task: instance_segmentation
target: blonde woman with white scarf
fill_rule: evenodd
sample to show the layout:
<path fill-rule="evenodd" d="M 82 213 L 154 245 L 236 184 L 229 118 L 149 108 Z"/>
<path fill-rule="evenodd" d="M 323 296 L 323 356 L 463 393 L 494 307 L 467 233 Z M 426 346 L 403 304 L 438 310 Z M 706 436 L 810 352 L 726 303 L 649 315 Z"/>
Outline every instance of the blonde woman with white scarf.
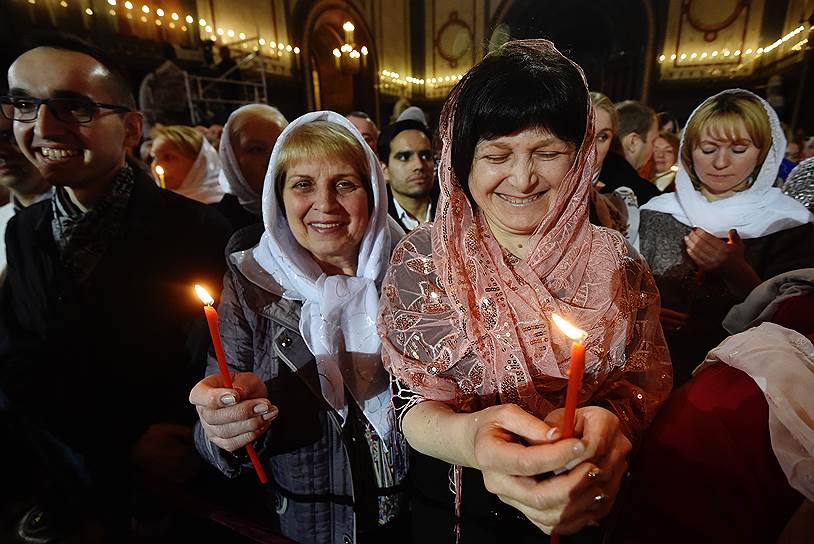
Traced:
<path fill-rule="evenodd" d="M 229 477 L 253 470 L 240 453 L 245 445 L 253 443 L 273 482 L 270 488 L 283 535 L 303 543 L 398 542 L 408 534 L 403 529 L 406 497 L 400 488 L 407 467 L 405 446 L 394 424 L 388 378 L 380 362 L 380 343 L 375 326 L 381 282 L 393 247 L 403 234 L 388 217 L 386 190 L 378 160 L 355 127 L 342 116 L 332 112 L 313 112 L 298 118 L 281 133 L 272 153 L 262 195 L 263 224 L 236 232 L 227 249 L 230 257 L 218 308 L 224 348 L 234 376 L 234 388 L 224 388 L 212 355 L 207 374 L 189 395 L 200 416 L 195 439 L 200 453 Z"/>
<path fill-rule="evenodd" d="M 707 99 L 690 116 L 681 142 L 679 168 L 676 177 L 676 191 L 653 199 L 641 208 L 640 238 L 642 254 L 648 261 L 661 293 L 662 320 L 674 367 L 676 385 L 687 380 L 692 369 L 703 361 L 704 355 L 727 335 L 720 323 L 731 307 L 740 302 L 762 281 L 783 272 L 814 265 L 814 231 L 811 213 L 797 201 L 784 195 L 774 186 L 787 143 L 776 114 L 768 103 L 749 91 L 732 89 Z"/>

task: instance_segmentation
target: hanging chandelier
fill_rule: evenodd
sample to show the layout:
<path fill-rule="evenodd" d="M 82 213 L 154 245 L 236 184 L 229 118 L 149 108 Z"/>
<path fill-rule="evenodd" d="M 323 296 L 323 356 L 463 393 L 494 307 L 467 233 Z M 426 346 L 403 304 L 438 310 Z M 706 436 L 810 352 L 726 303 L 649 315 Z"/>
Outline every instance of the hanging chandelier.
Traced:
<path fill-rule="evenodd" d="M 346 21 L 343 25 L 345 43 L 339 47 L 333 49 L 333 54 L 337 70 L 343 73 L 350 74 L 356 74 L 362 68 L 366 67 L 366 60 L 368 53 L 368 48 L 363 44 L 357 51 L 357 46 L 354 41 L 354 33 L 355 27 L 350 21 Z"/>

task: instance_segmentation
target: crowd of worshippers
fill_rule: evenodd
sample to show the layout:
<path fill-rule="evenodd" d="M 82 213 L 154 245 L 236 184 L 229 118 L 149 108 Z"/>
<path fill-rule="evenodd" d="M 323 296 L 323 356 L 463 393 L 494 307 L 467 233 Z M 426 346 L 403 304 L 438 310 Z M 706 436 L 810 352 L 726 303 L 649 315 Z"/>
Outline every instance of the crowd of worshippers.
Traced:
<path fill-rule="evenodd" d="M 811 158 L 789 173 L 791 143 L 770 104 L 750 91 L 730 88 L 697 105 L 684 126 L 636 101 L 617 102 L 590 90 L 580 67 L 544 40 L 508 42 L 473 67 L 449 93 L 434 132 L 422 110 L 411 107 L 380 131 L 367 113 L 316 111 L 289 121 L 274 107 L 256 103 L 234 110 L 221 131 L 156 123 L 146 135 L 130 85 L 104 53 L 71 36 L 52 35 L 27 44 L 8 70 L 8 94 L 1 98 L 0 182 L 11 191 L 11 202 L 2 208 L 6 257 L 0 294 L 1 541 L 16 542 L 159 542 L 448 543 L 546 542 L 552 533 L 564 542 L 811 542 L 814 493 L 814 229 Z M 585 332 L 585 375 L 578 393 L 574 438 L 563 438 L 562 423 L 572 342 L 549 319 L 555 312 Z M 219 327 L 214 345 L 194 284 L 204 285 L 215 298 Z M 231 375 L 226 381 L 217 364 L 220 344 Z"/>

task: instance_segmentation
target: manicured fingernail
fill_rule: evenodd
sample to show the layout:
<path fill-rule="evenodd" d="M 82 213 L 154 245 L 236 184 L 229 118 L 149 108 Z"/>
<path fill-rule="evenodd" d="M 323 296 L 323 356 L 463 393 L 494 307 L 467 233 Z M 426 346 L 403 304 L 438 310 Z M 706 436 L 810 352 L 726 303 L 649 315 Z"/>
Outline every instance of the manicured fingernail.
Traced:
<path fill-rule="evenodd" d="M 265 403 L 262 403 L 255 405 L 253 409 L 254 413 L 258 414 L 262 414 L 267 412 L 268 411 L 268 407 Z"/>
<path fill-rule="evenodd" d="M 546 434 L 546 438 L 549 440 L 554 440 L 560 437 L 560 430 L 556 427 L 552 427 Z"/>
<path fill-rule="evenodd" d="M 266 413 L 265 413 L 261 416 L 264 421 L 269 421 L 274 418 L 278 415 L 278 411 L 279 410 L 274 407 L 273 407 Z"/>
<path fill-rule="evenodd" d="M 585 444 L 581 441 L 578 441 L 573 447 L 572 449 L 573 453 L 578 455 L 583 454 L 586 448 Z"/>
<path fill-rule="evenodd" d="M 220 399 L 221 403 L 228 406 L 229 405 L 233 405 L 236 403 L 236 399 L 234 395 L 230 394 L 225 394 L 227 395 L 223 395 Z"/>

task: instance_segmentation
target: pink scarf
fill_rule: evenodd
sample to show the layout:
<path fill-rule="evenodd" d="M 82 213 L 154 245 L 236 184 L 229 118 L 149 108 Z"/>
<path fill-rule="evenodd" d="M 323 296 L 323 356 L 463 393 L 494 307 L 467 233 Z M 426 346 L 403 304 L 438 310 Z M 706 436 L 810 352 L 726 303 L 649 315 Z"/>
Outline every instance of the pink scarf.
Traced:
<path fill-rule="evenodd" d="M 555 311 L 586 332 L 586 374 L 578 403 L 600 404 L 614 411 L 633 440 L 650 421 L 672 386 L 672 371 L 659 320 L 659 296 L 646 263 L 618 232 L 589 224 L 588 201 L 595 155 L 592 105 L 587 99 L 585 138 L 551 208 L 530 239 L 525 260 L 510 259 L 489 230 L 481 212 L 474 210 L 457 181 L 451 162 L 452 128 L 457 112 L 458 95 L 464 78 L 445 103 L 440 128 L 443 145 L 441 164 L 441 195 L 435 223 L 415 230 L 396 248 L 383 287 L 379 322 L 384 365 L 394 376 L 408 407 L 425 399 L 444 401 L 460 411 L 472 411 L 500 403 L 515 403 L 541 418 L 563 403 L 571 343 L 549 320 Z M 510 42 L 510 46 L 558 51 L 546 40 Z M 573 92 L 588 92 L 587 85 Z"/>

